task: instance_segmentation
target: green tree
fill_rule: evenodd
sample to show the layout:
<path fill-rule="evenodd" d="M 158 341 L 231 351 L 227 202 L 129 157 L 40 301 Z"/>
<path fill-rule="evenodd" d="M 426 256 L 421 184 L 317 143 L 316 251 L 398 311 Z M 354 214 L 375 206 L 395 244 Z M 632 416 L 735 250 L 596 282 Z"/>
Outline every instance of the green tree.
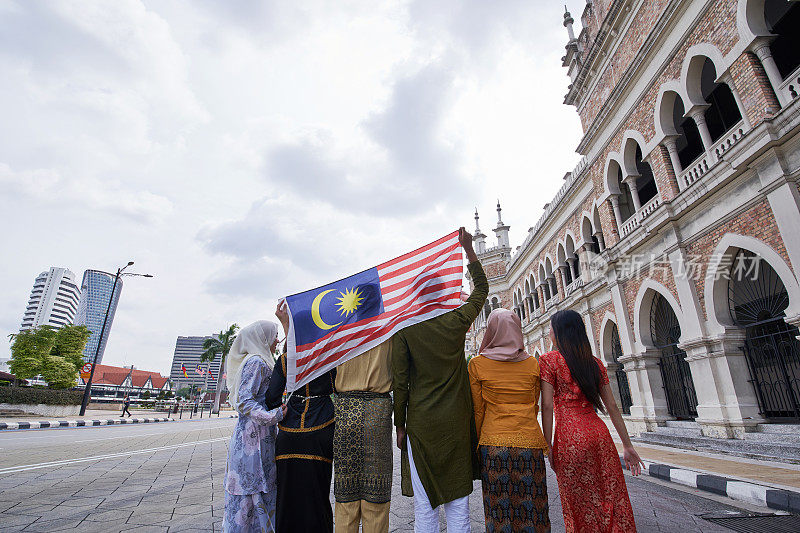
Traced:
<path fill-rule="evenodd" d="M 218 413 L 220 405 L 224 370 L 224 362 L 236 337 L 236 334 L 239 328 L 237 324 L 234 323 L 214 337 L 205 340 L 203 346 L 204 351 L 201 357 L 201 362 L 214 361 L 217 355 L 221 355 L 220 369 L 217 378 L 217 384 L 214 405 L 211 413 Z"/>
<path fill-rule="evenodd" d="M 10 336 L 12 344 L 11 348 L 12 358 L 9 364 L 10 370 L 20 379 L 27 379 L 40 375 L 46 380 L 51 388 L 60 389 L 73 387 L 76 382 L 78 369 L 83 365 L 82 352 L 90 335 L 89 330 L 84 326 L 67 325 L 58 330 L 49 325 L 33 328 Z"/>
<path fill-rule="evenodd" d="M 26 330 L 9 336 L 11 343 L 11 360 L 9 364 L 10 371 L 19 379 L 30 379 L 42 373 L 45 361 L 55 344 L 57 332 L 51 326 L 43 326 Z"/>
<path fill-rule="evenodd" d="M 70 362 L 79 370 L 84 364 L 83 355 L 83 351 L 90 337 L 91 333 L 85 325 L 67 325 L 57 331 L 55 346 L 53 348 L 50 355 L 59 356 Z"/>
<path fill-rule="evenodd" d="M 149 391 L 145 391 L 141 394 L 141 398 L 144 400 L 149 400 L 151 396 L 151 392 Z"/>
<path fill-rule="evenodd" d="M 177 396 L 183 398 L 189 398 L 191 394 L 191 388 L 189 387 L 182 387 L 184 388 L 180 388 L 177 392 Z"/>

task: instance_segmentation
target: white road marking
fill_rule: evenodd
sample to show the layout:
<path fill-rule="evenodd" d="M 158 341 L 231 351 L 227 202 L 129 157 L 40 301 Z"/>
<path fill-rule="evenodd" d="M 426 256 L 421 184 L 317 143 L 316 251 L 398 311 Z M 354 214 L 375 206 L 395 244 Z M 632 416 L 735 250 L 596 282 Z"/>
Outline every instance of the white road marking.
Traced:
<path fill-rule="evenodd" d="M 32 430 L 21 430 L 6 433 L 0 430 L 0 441 L 7 442 L 11 442 L 27 440 L 52 440 L 54 435 L 68 435 L 72 432 L 78 431 L 90 433 L 97 432 L 102 432 L 109 428 L 125 428 L 129 429 L 142 428 L 144 425 L 132 425 L 125 424 L 121 425 L 73 427 L 58 428 L 53 430 L 41 430 L 44 431 L 52 431 L 48 434 L 34 435 L 24 435 L 23 431 L 27 432 Z M 221 426 L 225 424 L 212 424 L 204 427 L 208 429 Z M 235 419 L 214 419 L 213 422 L 222 421 L 229 421 Z M 165 430 L 176 427 L 171 424 L 166 426 L 162 426 Z M 202 420 L 207 423 L 212 421 Z"/>
<path fill-rule="evenodd" d="M 170 433 L 177 434 L 181 434 L 190 432 L 201 431 L 207 431 L 215 428 L 199 428 L 179 432 L 169 431 L 153 433 L 149 433 L 139 434 L 137 433 L 129 435 L 123 436 L 102 438 L 98 439 L 78 440 L 72 441 L 75 443 L 80 443 L 100 441 L 106 440 L 121 439 L 129 439 L 138 437 L 142 436 L 165 435 L 169 435 Z"/>
<path fill-rule="evenodd" d="M 160 447 L 140 450 L 136 450 L 76 459 L 40 463 L 0 469 L 0 475 L 44 468 L 50 468 L 86 462 L 97 461 L 141 454 L 152 453 L 184 447 L 200 445 L 229 440 L 231 437 L 220 437 L 218 438 L 210 439 Z"/>

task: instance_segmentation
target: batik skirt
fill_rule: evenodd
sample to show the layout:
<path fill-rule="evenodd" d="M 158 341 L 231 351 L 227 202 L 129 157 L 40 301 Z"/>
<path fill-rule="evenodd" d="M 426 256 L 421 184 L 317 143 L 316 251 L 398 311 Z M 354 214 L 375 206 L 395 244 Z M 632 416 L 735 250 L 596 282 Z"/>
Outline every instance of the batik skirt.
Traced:
<path fill-rule="evenodd" d="M 362 500 L 377 504 L 389 502 L 391 497 L 392 479 L 392 402 L 388 393 L 384 394 L 362 391 L 354 391 L 335 394 L 334 399 L 336 422 L 334 441 L 334 495 L 337 502 L 344 503 Z"/>
<path fill-rule="evenodd" d="M 549 509 L 546 482 L 545 456 L 542 449 L 487 446 L 480 446 L 482 489 L 487 533 L 537 533 L 550 531 Z"/>

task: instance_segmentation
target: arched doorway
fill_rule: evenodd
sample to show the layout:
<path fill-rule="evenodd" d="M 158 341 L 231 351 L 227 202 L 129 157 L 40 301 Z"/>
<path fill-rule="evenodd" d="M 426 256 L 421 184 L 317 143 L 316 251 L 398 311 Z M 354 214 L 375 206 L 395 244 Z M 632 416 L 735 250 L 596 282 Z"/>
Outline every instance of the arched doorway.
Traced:
<path fill-rule="evenodd" d="M 611 357 L 614 363 L 619 365 L 615 373 L 617 381 L 619 393 L 621 411 L 625 414 L 630 414 L 630 409 L 632 405 L 632 399 L 627 374 L 618 360 L 623 354 L 622 346 L 620 341 L 618 329 L 616 324 L 612 324 L 610 333 L 611 349 Z"/>
<path fill-rule="evenodd" d="M 669 303 L 661 294 L 656 294 L 652 302 L 650 312 L 650 332 L 654 346 L 660 350 L 659 365 L 667 401 L 669 414 L 678 419 L 694 419 L 697 415 L 697 397 L 689 365 L 686 359 L 686 353 L 677 346 L 682 332 L 676 315 Z"/>
<path fill-rule="evenodd" d="M 744 351 L 759 404 L 760 413 L 766 418 L 779 419 L 800 419 L 800 342 L 797 338 L 798 328 L 788 325 L 784 319 L 784 312 L 790 303 L 788 293 L 780 278 L 772 267 L 758 255 L 741 248 L 734 257 L 728 279 L 728 296 L 729 308 L 734 324 L 744 329 L 746 334 Z"/>

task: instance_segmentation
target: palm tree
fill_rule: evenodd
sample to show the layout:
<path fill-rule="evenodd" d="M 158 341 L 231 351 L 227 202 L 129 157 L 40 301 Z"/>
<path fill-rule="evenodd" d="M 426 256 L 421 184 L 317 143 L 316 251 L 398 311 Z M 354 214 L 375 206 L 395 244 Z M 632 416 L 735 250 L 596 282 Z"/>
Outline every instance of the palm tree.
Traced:
<path fill-rule="evenodd" d="M 214 361 L 217 355 L 221 355 L 221 360 L 217 378 L 217 384 L 214 405 L 212 412 L 218 414 L 220 407 L 223 378 L 225 371 L 225 360 L 231 348 L 236 336 L 239 326 L 235 323 L 229 326 L 227 330 L 220 331 L 219 334 L 204 341 L 203 346 L 204 351 L 201 356 L 201 362 Z"/>

